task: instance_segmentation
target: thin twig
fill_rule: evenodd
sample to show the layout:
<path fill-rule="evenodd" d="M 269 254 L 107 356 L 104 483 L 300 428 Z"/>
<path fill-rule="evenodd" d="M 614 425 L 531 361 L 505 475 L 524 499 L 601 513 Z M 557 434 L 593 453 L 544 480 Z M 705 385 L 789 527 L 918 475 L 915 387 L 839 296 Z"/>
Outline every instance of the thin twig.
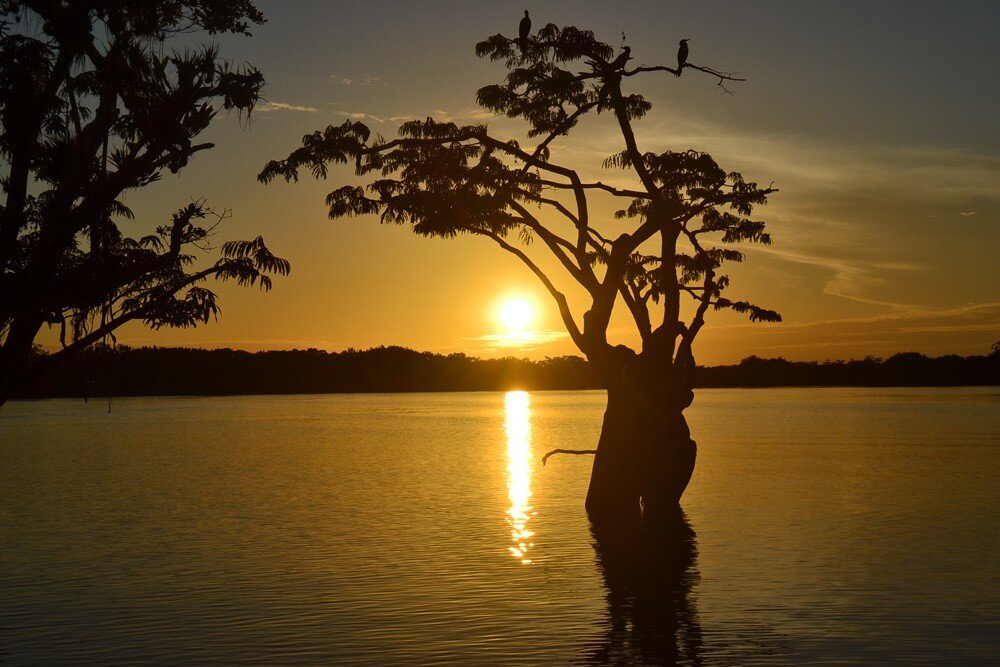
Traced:
<path fill-rule="evenodd" d="M 556 454 L 566 454 L 583 455 L 590 454 L 595 455 L 598 450 L 581 450 L 559 449 L 555 449 L 545 454 L 542 458 L 542 464 L 545 465 L 548 458 Z"/>

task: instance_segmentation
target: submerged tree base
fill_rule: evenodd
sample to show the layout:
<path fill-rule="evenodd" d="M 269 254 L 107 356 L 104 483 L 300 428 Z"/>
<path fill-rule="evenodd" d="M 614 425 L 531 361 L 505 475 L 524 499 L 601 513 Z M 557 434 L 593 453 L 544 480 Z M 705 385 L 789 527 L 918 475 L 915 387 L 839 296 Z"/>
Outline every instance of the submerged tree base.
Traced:
<path fill-rule="evenodd" d="M 689 437 L 684 417 L 678 413 L 673 419 L 664 419 L 667 423 L 652 423 L 636 420 L 633 415 L 623 415 L 609 403 L 595 459 L 586 501 L 586 509 L 594 520 L 642 515 L 647 517 L 673 513 L 677 511 L 680 499 L 692 476 L 696 459 L 697 444 Z"/>
<path fill-rule="evenodd" d="M 586 509 L 592 518 L 660 515 L 677 511 L 679 501 L 692 476 L 696 459 L 696 443 L 692 440 L 683 412 L 693 400 L 687 377 L 675 367 L 658 364 L 658 359 L 618 346 L 605 355 L 592 355 L 591 362 L 608 388 L 608 405 L 605 413 L 586 500 Z"/>

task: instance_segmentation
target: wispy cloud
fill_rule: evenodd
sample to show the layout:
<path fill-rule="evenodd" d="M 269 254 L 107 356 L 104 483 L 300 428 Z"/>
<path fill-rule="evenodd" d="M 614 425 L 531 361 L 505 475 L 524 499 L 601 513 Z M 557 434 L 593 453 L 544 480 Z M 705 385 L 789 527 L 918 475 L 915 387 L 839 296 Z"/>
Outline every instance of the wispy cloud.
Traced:
<path fill-rule="evenodd" d="M 975 268 L 966 253 L 959 262 L 956 252 L 978 247 L 956 237 L 977 234 L 979 248 L 987 247 L 997 236 L 988 223 L 996 222 L 1000 208 L 1000 157 L 966 149 L 935 146 L 872 145 L 848 144 L 781 132 L 750 132 L 705 121 L 671 117 L 661 122 L 645 121 L 636 125 L 644 148 L 651 150 L 696 148 L 709 151 L 726 169 L 735 169 L 766 184 L 773 181 L 781 190 L 758 215 L 767 221 L 775 239 L 775 246 L 749 249 L 749 253 L 829 271 L 807 273 L 820 282 L 815 291 L 860 304 L 896 311 L 911 311 L 946 302 L 949 292 L 960 287 L 969 299 L 987 299 L 991 280 L 971 280 Z M 571 140 L 557 140 L 553 147 L 554 160 L 582 166 L 581 175 L 616 185 L 631 185 L 628 172 L 601 170 L 601 159 L 620 149 L 620 136 L 604 122 L 587 122 Z M 482 108 L 410 110 L 379 109 L 380 113 L 338 111 L 343 117 L 366 122 L 388 135 L 403 121 L 432 117 L 440 121 L 470 123 L 491 120 L 494 130 L 513 129 L 518 123 L 497 118 Z M 790 276 L 801 271 L 786 266 L 780 269 Z M 931 280 L 930 271 L 940 271 L 940 279 Z"/>
<path fill-rule="evenodd" d="M 952 354 L 987 354 L 1000 329 L 1000 302 L 966 304 L 953 308 L 898 311 L 873 316 L 812 321 L 787 321 L 776 327 L 762 327 L 750 323 L 719 324 L 705 329 L 696 354 L 706 354 L 706 363 L 730 363 L 750 354 L 781 355 L 794 359 L 861 358 L 867 355 L 888 356 L 903 351 L 918 351 L 929 355 Z"/>
<path fill-rule="evenodd" d="M 976 267 L 966 255 L 963 264 L 954 253 L 965 245 L 958 235 L 974 233 L 987 245 L 996 238 L 995 227 L 983 226 L 997 219 L 1000 208 L 1000 156 L 959 148 L 928 145 L 859 145 L 789 134 L 739 131 L 708 122 L 674 119 L 645 128 L 641 138 L 653 150 L 695 148 L 709 151 L 725 168 L 734 168 L 763 183 L 774 182 L 781 190 L 758 215 L 768 221 L 777 244 L 761 251 L 783 259 L 830 270 L 822 292 L 860 303 L 904 310 L 942 301 L 951 283 L 955 288 L 978 284 L 982 288 L 969 296 L 986 296 L 988 283 L 969 280 Z M 934 270 L 951 265 L 929 293 L 914 287 L 912 272 Z M 946 221 L 957 210 L 960 217 L 976 223 L 976 229 L 950 227 Z"/>
<path fill-rule="evenodd" d="M 439 122 L 447 122 L 464 123 L 481 122 L 495 117 L 493 114 L 482 109 L 471 108 L 457 112 L 451 112 L 440 109 L 433 109 L 418 113 L 407 114 L 401 113 L 390 115 L 382 115 L 365 112 L 351 111 L 338 111 L 340 115 L 353 120 L 366 121 L 382 124 L 400 124 L 412 120 L 421 120 L 430 117 Z M 332 106 L 340 106 L 335 101 Z"/>
<path fill-rule="evenodd" d="M 787 321 L 773 330 L 779 334 L 787 330 L 833 327 L 837 325 L 868 325 L 872 324 L 895 325 L 911 328 L 927 325 L 938 329 L 941 321 L 946 321 L 958 331 L 971 327 L 977 330 L 983 322 L 991 323 L 995 326 L 1000 323 L 1000 302 L 967 303 L 954 308 L 936 309 L 916 308 L 863 317 L 841 318 L 803 322 Z M 715 326 L 721 329 L 759 329 L 761 325 L 752 323 L 741 323 Z"/>
<path fill-rule="evenodd" d="M 897 310 L 905 310 L 919 308 L 917 304 L 895 302 L 878 296 L 885 293 L 891 282 L 883 275 L 911 271 L 920 271 L 924 268 L 914 264 L 870 261 L 792 250 L 771 246 L 761 246 L 753 249 L 753 253 L 760 253 L 774 256 L 786 261 L 828 269 L 833 273 L 823 286 L 823 293 L 866 304 L 884 306 Z"/>
<path fill-rule="evenodd" d="M 651 123 L 644 133 L 646 140 L 659 136 L 673 149 L 696 147 L 734 164 L 746 173 L 752 173 L 767 181 L 774 179 L 785 185 L 792 182 L 833 189 L 840 192 L 848 186 L 853 193 L 878 191 L 885 195 L 900 191 L 932 197 L 945 193 L 954 195 L 1000 197 L 1000 157 L 961 148 L 927 145 L 869 144 L 861 145 L 821 140 L 789 133 L 748 132 L 718 125 L 707 121 L 670 118 L 659 123 Z"/>
<path fill-rule="evenodd" d="M 363 112 L 358 112 L 340 111 L 339 114 L 351 120 L 360 121 L 366 121 L 378 123 L 387 123 L 390 119 L 380 116 Z"/>
<path fill-rule="evenodd" d="M 312 106 L 300 105 L 277 101 L 268 101 L 256 106 L 256 111 L 260 113 L 268 113 L 278 111 L 302 112 L 313 113 L 318 112 L 317 108 Z"/>
<path fill-rule="evenodd" d="M 456 112 L 451 112 L 440 109 L 431 110 L 427 115 L 433 117 L 436 121 L 451 122 L 469 122 L 490 120 L 496 118 L 496 115 L 484 109 L 476 107 L 477 108 L 469 108 Z"/>
<path fill-rule="evenodd" d="M 506 333 L 489 334 L 473 338 L 467 338 L 468 341 L 482 343 L 487 350 L 514 349 L 525 351 L 532 351 L 546 345 L 563 341 L 568 339 L 568 332 L 552 330 L 541 330 L 539 331 L 529 331 Z"/>
<path fill-rule="evenodd" d="M 330 80 L 337 85 L 348 86 L 369 87 L 383 84 L 382 77 L 364 74 L 359 77 L 344 76 L 338 75 L 331 75 Z"/>

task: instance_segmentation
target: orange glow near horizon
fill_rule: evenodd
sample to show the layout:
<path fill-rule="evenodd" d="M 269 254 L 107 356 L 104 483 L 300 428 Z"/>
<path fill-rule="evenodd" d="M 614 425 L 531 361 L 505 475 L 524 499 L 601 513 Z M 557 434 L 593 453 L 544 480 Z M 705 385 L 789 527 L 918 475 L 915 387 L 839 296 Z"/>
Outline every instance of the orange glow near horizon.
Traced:
<path fill-rule="evenodd" d="M 932 356 L 988 354 L 1000 328 L 1000 277 L 994 256 L 1000 244 L 1000 151 L 995 126 L 996 88 L 978 84 L 990 79 L 1000 44 L 995 38 L 996 3 L 968 3 L 948 13 L 931 4 L 905 13 L 906 28 L 864 40 L 871 21 L 866 12 L 837 12 L 833 3 L 765 4 L 719 12 L 707 3 L 648 3 L 624 13 L 610 4 L 550 3 L 551 15 L 534 17 L 536 23 L 574 24 L 617 46 L 624 31 L 636 63 L 671 64 L 677 41 L 663 39 L 663 25 L 692 38 L 693 60 L 746 72 L 748 81 L 734 88 L 735 96 L 720 95 L 713 78 L 695 70 L 681 78 L 651 73 L 629 79 L 633 91 L 654 106 L 633 128 L 641 151 L 707 150 L 723 169 L 779 189 L 753 217 L 766 221 L 774 245 L 740 245 L 747 262 L 729 265 L 730 296 L 781 312 L 783 324 L 750 323 L 743 314 L 711 310 L 693 351 L 700 365 L 734 364 L 751 355 L 800 361 L 852 359 L 914 351 Z M 429 117 L 462 125 L 488 124 L 492 136 L 532 151 L 545 137 L 528 137 L 524 120 L 493 116 L 474 102 L 479 87 L 503 81 L 504 65 L 476 59 L 472 46 L 489 35 L 514 31 L 521 14 L 497 3 L 417 3 L 368 3 L 369 21 L 344 21 L 341 12 L 317 12 L 313 3 L 271 3 L 252 38 L 226 37 L 222 56 L 258 67 L 268 79 L 267 96 L 247 124 L 238 113 L 221 113 L 196 141 L 215 144 L 178 173 L 130 193 L 127 202 L 136 219 L 121 228 L 131 239 L 150 234 L 195 196 L 233 215 L 216 230 L 215 242 L 263 236 L 274 253 L 291 261 L 292 270 L 267 293 L 213 280 L 202 285 L 219 294 L 222 316 L 196 328 L 153 330 L 137 319 L 115 333 L 120 345 L 260 350 L 319 349 L 333 352 L 397 345 L 423 352 L 536 359 L 579 354 L 548 292 L 522 263 L 484 237 L 427 239 L 406 225 L 381 225 L 376 215 L 332 221 L 324 197 L 339 186 L 362 185 L 352 163 L 331 165 L 327 179 L 263 185 L 256 178 L 264 165 L 300 147 L 302 136 L 349 119 L 363 121 L 375 136 L 396 137 L 401 122 Z M 577 171 L 585 182 L 606 181 L 622 188 L 641 187 L 634 172 L 603 169 L 604 160 L 623 146 L 615 118 L 592 113 L 550 144 L 552 162 Z M 526 246 L 515 232 L 510 237 L 565 294 L 578 325 L 592 301 L 540 239 Z M 609 240 L 629 231 L 634 221 L 615 218 L 623 203 L 604 190 L 588 189 L 589 224 Z M 643 344 L 628 309 L 619 298 L 609 325 L 608 339 L 636 350 Z M 576 239 L 572 223 L 546 205 L 539 220 L 561 236 Z M 60 326 L 45 326 L 36 342 L 51 352 L 61 349 Z M 520 315 L 502 306 L 517 297 L 532 306 L 527 324 Z M 915 55 L 912 43 L 943 44 L 958 40 L 969 48 L 928 48 Z M 797 82 L 813 78 L 832 82 L 805 95 Z M 213 251 L 195 254 L 199 270 L 219 259 Z M 949 76 L 921 76 L 930 62 Z M 202 42 L 191 34 L 174 46 Z M 878 82 L 894 80 L 892 96 Z M 652 316 L 662 315 L 662 305 L 650 303 Z M 763 29 L 775 39 L 752 39 Z M 573 197 L 561 191 L 572 213 Z"/>
<path fill-rule="evenodd" d="M 491 337 L 496 347 L 505 348 L 519 348 L 530 347 L 544 341 L 543 332 L 535 331 L 534 326 L 538 318 L 538 306 L 534 300 L 520 295 L 508 295 L 501 299 L 495 309 L 495 321 L 499 328 L 498 332 Z"/>

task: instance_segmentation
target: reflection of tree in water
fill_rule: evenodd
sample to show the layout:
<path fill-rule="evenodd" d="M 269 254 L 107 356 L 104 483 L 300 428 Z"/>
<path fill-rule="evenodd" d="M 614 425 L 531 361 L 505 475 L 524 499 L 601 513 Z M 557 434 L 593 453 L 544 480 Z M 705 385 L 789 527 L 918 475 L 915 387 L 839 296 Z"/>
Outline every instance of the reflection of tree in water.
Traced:
<path fill-rule="evenodd" d="M 582 661 L 589 664 L 700 664 L 702 638 L 691 588 L 698 581 L 696 535 L 685 515 L 679 509 L 676 514 L 641 524 L 625 521 L 611 525 L 591 525 L 598 565 L 602 573 L 607 591 L 606 598 L 609 617 L 605 636 L 594 646 L 590 646 Z"/>

